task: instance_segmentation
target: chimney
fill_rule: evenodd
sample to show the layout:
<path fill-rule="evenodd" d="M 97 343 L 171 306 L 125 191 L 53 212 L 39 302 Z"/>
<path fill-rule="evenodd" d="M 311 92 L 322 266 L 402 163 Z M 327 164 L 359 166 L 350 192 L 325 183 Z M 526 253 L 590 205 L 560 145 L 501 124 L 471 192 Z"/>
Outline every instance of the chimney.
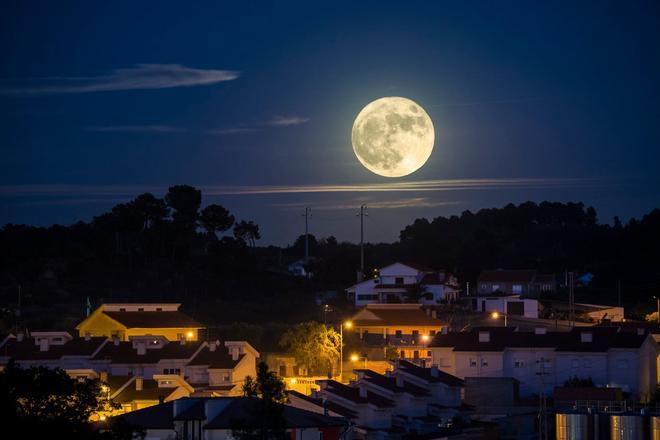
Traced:
<path fill-rule="evenodd" d="M 217 343 L 215 342 L 211 342 L 209 345 L 209 351 L 214 353 L 217 347 Z"/>
<path fill-rule="evenodd" d="M 479 331 L 478 335 L 478 339 L 480 343 L 486 343 L 490 342 L 490 332 L 488 331 Z"/>
<path fill-rule="evenodd" d="M 438 377 L 439 375 L 439 373 L 437 365 L 432 365 L 430 368 L 430 372 L 432 377 Z"/>
<path fill-rule="evenodd" d="M 359 394 L 361 398 L 366 398 L 367 396 L 367 391 L 366 387 L 362 386 L 359 386 Z"/>
<path fill-rule="evenodd" d="M 143 380 L 142 376 L 136 376 L 135 381 L 135 387 L 136 391 L 142 391 L 143 389 Z"/>
<path fill-rule="evenodd" d="M 535 334 L 538 335 L 543 335 L 547 334 L 547 329 L 544 327 L 535 327 Z"/>
<path fill-rule="evenodd" d="M 593 340 L 593 336 L 591 332 L 581 332 L 580 337 L 581 335 L 581 342 L 584 343 L 591 343 Z"/>
<path fill-rule="evenodd" d="M 185 345 L 185 343 L 186 341 L 184 336 L 181 336 L 179 340 L 180 344 L 181 345 Z"/>
<path fill-rule="evenodd" d="M 41 338 L 39 341 L 40 352 L 45 352 L 49 350 L 49 340 L 46 338 Z"/>
<path fill-rule="evenodd" d="M 441 328 L 441 332 L 443 335 L 447 335 L 448 333 L 448 326 L 445 326 Z"/>
<path fill-rule="evenodd" d="M 433 319 L 437 319 L 437 312 L 436 310 L 432 310 L 431 312 L 431 316 Z"/>
<path fill-rule="evenodd" d="M 233 361 L 237 361 L 239 357 L 239 348 L 235 346 L 232 346 L 231 349 L 231 356 Z"/>
<path fill-rule="evenodd" d="M 144 342 L 139 342 L 137 345 L 137 354 L 141 356 L 146 354 L 146 346 Z"/>
<path fill-rule="evenodd" d="M 91 334 L 88 330 L 86 333 L 85 331 L 84 337 L 85 341 L 90 341 L 91 339 Z"/>
<path fill-rule="evenodd" d="M 428 308 L 426 308 L 424 309 L 427 316 L 430 316 L 431 314 L 431 310 Z"/>
<path fill-rule="evenodd" d="M 106 383 L 108 382 L 108 372 L 106 371 L 101 371 L 99 377 L 100 381 Z"/>

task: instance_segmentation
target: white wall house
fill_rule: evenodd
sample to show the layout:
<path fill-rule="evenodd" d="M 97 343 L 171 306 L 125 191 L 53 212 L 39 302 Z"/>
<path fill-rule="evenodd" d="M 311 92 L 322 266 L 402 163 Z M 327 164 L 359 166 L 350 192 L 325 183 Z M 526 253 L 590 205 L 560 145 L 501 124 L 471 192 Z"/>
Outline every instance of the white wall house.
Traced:
<path fill-rule="evenodd" d="M 596 386 L 618 387 L 645 401 L 652 395 L 657 383 L 657 371 L 656 362 L 658 346 L 651 335 L 642 330 L 636 333 L 622 332 L 617 328 L 577 328 L 570 332 L 547 332 L 544 328 L 533 332 L 522 332 L 512 328 L 490 327 L 475 329 L 469 332 L 437 334 L 429 348 L 432 353 L 432 362 L 440 369 L 461 378 L 476 377 L 511 377 L 520 381 L 520 396 L 524 397 L 538 394 L 541 388 L 550 394 L 555 386 L 562 386 L 570 377 L 591 378 Z"/>
<path fill-rule="evenodd" d="M 456 278 L 447 271 L 436 271 L 413 264 L 395 263 L 379 269 L 377 277 L 360 282 L 346 289 L 347 294 L 357 307 L 377 303 L 398 303 L 405 302 L 406 298 L 417 289 L 418 293 L 423 293 L 419 301 L 423 304 L 436 304 L 446 300 L 452 301 L 457 298 L 459 287 Z"/>
<path fill-rule="evenodd" d="M 368 369 L 355 369 L 356 380 L 347 385 L 331 380 L 319 380 L 320 390 L 313 392 L 311 396 L 306 396 L 296 392 L 289 392 L 289 401 L 294 406 L 319 413 L 328 412 L 332 415 L 341 415 L 355 424 L 357 431 L 367 438 L 388 438 L 391 431 L 403 430 L 407 433 L 425 434 L 433 432 L 446 421 L 460 413 L 462 380 L 435 368 L 423 368 L 407 361 L 397 361 L 394 365 L 394 370 L 384 375 Z"/>
<path fill-rule="evenodd" d="M 501 314 L 506 314 L 510 316 L 519 316 L 527 318 L 538 318 L 538 300 L 531 298 L 523 298 L 519 295 L 500 295 L 496 296 L 485 296 L 477 297 L 472 299 L 473 308 L 475 311 L 488 313 L 496 311 Z"/>

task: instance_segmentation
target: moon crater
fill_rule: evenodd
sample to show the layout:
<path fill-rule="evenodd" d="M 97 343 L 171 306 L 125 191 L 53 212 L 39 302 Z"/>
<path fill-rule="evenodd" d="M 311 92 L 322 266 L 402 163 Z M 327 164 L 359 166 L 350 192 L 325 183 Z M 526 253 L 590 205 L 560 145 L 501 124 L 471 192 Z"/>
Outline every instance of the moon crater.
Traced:
<path fill-rule="evenodd" d="M 356 118 L 352 130 L 352 142 L 354 151 L 360 162 L 369 170 L 382 176 L 391 177 L 400 177 L 410 174 L 420 168 L 429 158 L 433 148 L 434 140 L 434 128 L 430 118 L 423 108 L 410 99 L 399 97 L 384 97 L 370 103 L 362 109 Z"/>

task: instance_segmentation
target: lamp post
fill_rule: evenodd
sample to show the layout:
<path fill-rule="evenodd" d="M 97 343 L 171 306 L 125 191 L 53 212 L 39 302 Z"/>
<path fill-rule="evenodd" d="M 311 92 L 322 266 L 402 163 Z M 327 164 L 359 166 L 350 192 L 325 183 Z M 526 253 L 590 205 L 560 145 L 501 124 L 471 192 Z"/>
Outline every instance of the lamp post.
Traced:
<path fill-rule="evenodd" d="M 493 311 L 495 312 L 492 312 L 491 317 L 494 319 L 498 319 L 501 314 L 504 318 L 504 326 L 507 327 L 507 319 L 508 315 L 505 313 L 501 313 L 497 311 Z"/>
<path fill-rule="evenodd" d="M 345 327 L 348 329 L 352 328 L 353 323 L 351 321 L 347 321 L 340 324 L 340 366 L 339 379 L 340 383 L 342 381 L 343 371 L 343 328 Z"/>
<path fill-rule="evenodd" d="M 361 356 L 357 354 L 353 354 L 350 356 L 350 360 L 354 363 L 358 362 L 362 357 L 364 360 L 364 367 L 366 370 L 367 366 L 367 356 L 365 355 Z"/>

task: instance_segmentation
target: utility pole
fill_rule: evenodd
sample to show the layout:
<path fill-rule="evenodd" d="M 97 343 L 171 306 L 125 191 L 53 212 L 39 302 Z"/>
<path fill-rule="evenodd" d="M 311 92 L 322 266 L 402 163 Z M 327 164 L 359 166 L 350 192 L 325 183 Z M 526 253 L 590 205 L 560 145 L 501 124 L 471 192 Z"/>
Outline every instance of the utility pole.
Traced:
<path fill-rule="evenodd" d="M 364 216 L 367 216 L 366 212 L 367 206 L 362 204 L 360 207 L 360 213 L 358 214 L 360 217 L 360 272 L 358 278 L 358 282 L 363 280 L 365 275 L 364 258 Z"/>
<path fill-rule="evenodd" d="M 569 294 L 569 324 L 572 329 L 575 323 L 575 308 L 574 285 L 574 272 L 568 272 Z"/>
<path fill-rule="evenodd" d="M 538 413 L 539 421 L 539 440 L 548 440 L 547 410 L 547 404 L 545 391 L 544 384 L 544 376 L 549 374 L 545 372 L 545 365 L 546 359 L 542 357 L 536 361 L 539 365 L 539 372 L 535 374 L 539 376 L 540 383 L 539 398 L 539 415 Z"/>
<path fill-rule="evenodd" d="M 306 265 L 309 263 L 309 246 L 308 227 L 309 219 L 311 212 L 311 208 L 309 207 L 305 207 L 305 213 L 303 214 L 305 217 L 305 252 L 304 261 Z"/>

